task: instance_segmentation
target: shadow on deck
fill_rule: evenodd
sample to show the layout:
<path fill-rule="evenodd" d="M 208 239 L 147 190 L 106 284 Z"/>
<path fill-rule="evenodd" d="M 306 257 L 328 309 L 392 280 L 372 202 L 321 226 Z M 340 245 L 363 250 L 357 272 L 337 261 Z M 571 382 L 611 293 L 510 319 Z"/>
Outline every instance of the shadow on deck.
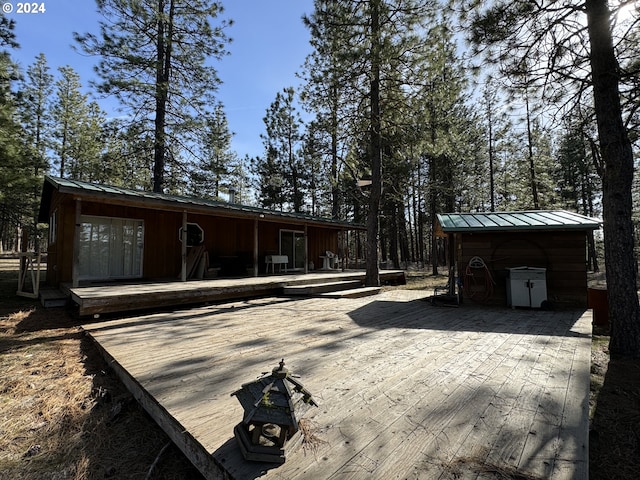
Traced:
<path fill-rule="evenodd" d="M 567 480 L 586 477 L 588 470 L 588 408 L 591 311 L 550 312 L 466 306 L 456 309 L 431 307 L 424 292 L 393 290 L 375 297 L 351 300 L 262 298 L 93 323 L 82 326 L 97 343 L 135 397 L 207 478 L 264 479 L 352 478 L 358 480 L 397 478 L 477 478 L 483 467 L 514 474 L 510 478 Z M 233 439 L 233 428 L 243 416 L 241 406 L 230 394 L 245 382 L 254 378 L 284 356 L 320 405 L 307 415 L 319 440 L 315 450 L 299 449 L 281 466 L 245 461 Z"/>

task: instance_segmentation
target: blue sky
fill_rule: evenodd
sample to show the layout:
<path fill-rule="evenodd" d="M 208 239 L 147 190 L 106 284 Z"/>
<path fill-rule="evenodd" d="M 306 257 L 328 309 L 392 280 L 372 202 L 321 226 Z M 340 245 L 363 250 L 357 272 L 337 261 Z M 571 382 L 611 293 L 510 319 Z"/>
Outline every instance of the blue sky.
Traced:
<path fill-rule="evenodd" d="M 274 99 L 277 92 L 286 87 L 300 85 L 296 75 L 310 50 L 308 30 L 302 25 L 301 16 L 313 12 L 313 0 L 226 0 L 224 17 L 233 19 L 235 23 L 227 32 L 234 40 L 228 47 L 230 54 L 214 64 L 223 83 L 216 96 L 224 104 L 231 131 L 235 133 L 232 147 L 242 158 L 246 154 L 253 156 L 263 154 L 263 148 L 259 135 L 264 132 L 263 118 L 267 108 Z M 90 79 L 96 79 L 92 69 L 98 59 L 81 55 L 73 49 L 73 32 L 86 33 L 98 33 L 98 16 L 94 0 L 50 0 L 42 2 L 46 11 L 42 13 L 17 13 L 18 2 L 1 0 L 1 4 L 10 3 L 14 11 L 5 15 L 16 21 L 16 35 L 21 48 L 13 52 L 13 56 L 23 69 L 32 64 L 39 53 L 45 53 L 52 74 L 57 74 L 57 67 L 69 65 L 79 73 L 83 85 L 88 86 Z M 104 110 L 115 116 L 114 103 L 108 99 L 97 99 Z"/>

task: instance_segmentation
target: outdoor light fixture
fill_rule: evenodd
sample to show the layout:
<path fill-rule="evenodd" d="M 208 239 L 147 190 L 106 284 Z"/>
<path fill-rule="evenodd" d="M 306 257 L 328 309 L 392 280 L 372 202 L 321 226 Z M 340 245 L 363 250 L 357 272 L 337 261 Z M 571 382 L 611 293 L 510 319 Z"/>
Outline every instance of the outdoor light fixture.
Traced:
<path fill-rule="evenodd" d="M 244 418 L 233 430 L 244 458 L 248 460 L 276 463 L 284 463 L 287 454 L 294 450 L 302 440 L 299 424 L 300 419 L 310 406 L 318 406 L 311 395 L 301 383 L 297 381 L 285 367 L 284 358 L 269 375 L 265 375 L 252 382 L 246 383 L 238 390 L 230 395 L 237 397 L 244 410 Z"/>

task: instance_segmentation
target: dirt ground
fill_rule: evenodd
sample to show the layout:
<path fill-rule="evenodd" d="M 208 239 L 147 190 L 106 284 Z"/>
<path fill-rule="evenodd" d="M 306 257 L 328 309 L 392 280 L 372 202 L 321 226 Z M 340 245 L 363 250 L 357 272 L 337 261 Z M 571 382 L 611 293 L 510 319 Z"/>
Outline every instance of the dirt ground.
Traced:
<path fill-rule="evenodd" d="M 86 479 L 197 479 L 202 477 L 155 423 L 139 406 L 105 363 L 94 346 L 78 328 L 79 321 L 64 308 L 43 309 L 36 301 L 15 295 L 17 280 L 17 260 L 0 258 L 0 396 L 0 480 L 29 479 L 75 480 Z M 640 361 L 609 359 L 607 331 L 600 329 L 595 332 L 592 351 L 590 465 L 591 480 L 640 478 Z M 446 283 L 446 277 L 410 271 L 407 285 L 399 288 L 422 289 Z M 498 472 L 495 478 L 514 479 L 522 477 Z"/>

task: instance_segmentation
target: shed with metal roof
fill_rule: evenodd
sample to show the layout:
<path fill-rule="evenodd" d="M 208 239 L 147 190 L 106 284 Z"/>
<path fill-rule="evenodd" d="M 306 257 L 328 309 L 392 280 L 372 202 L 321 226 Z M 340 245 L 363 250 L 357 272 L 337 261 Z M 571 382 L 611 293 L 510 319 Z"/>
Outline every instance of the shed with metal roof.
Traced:
<path fill-rule="evenodd" d="M 504 303 L 507 298 L 507 278 L 509 269 L 524 267 L 543 268 L 546 272 L 548 302 L 552 305 L 566 305 L 587 306 L 587 258 L 590 242 L 588 238 L 593 238 L 593 231 L 599 229 L 602 222 L 598 219 L 563 210 L 536 210 L 530 211 L 465 213 L 446 213 L 437 215 L 436 233 L 449 239 L 451 261 L 457 266 L 456 271 L 462 285 L 465 297 L 491 303 Z"/>
<path fill-rule="evenodd" d="M 269 259 L 278 261 L 289 271 L 308 271 L 310 264 L 321 266 L 328 250 L 341 255 L 339 238 L 342 233 L 352 230 L 365 230 L 362 225 L 298 213 L 276 211 L 222 201 L 178 196 L 46 176 L 44 182 L 38 220 L 49 225 L 47 282 L 54 286 L 69 282 L 76 286 L 81 281 L 133 279 L 186 279 L 204 268 L 222 276 L 256 276 L 267 271 Z M 201 252 L 197 261 L 195 252 Z"/>

